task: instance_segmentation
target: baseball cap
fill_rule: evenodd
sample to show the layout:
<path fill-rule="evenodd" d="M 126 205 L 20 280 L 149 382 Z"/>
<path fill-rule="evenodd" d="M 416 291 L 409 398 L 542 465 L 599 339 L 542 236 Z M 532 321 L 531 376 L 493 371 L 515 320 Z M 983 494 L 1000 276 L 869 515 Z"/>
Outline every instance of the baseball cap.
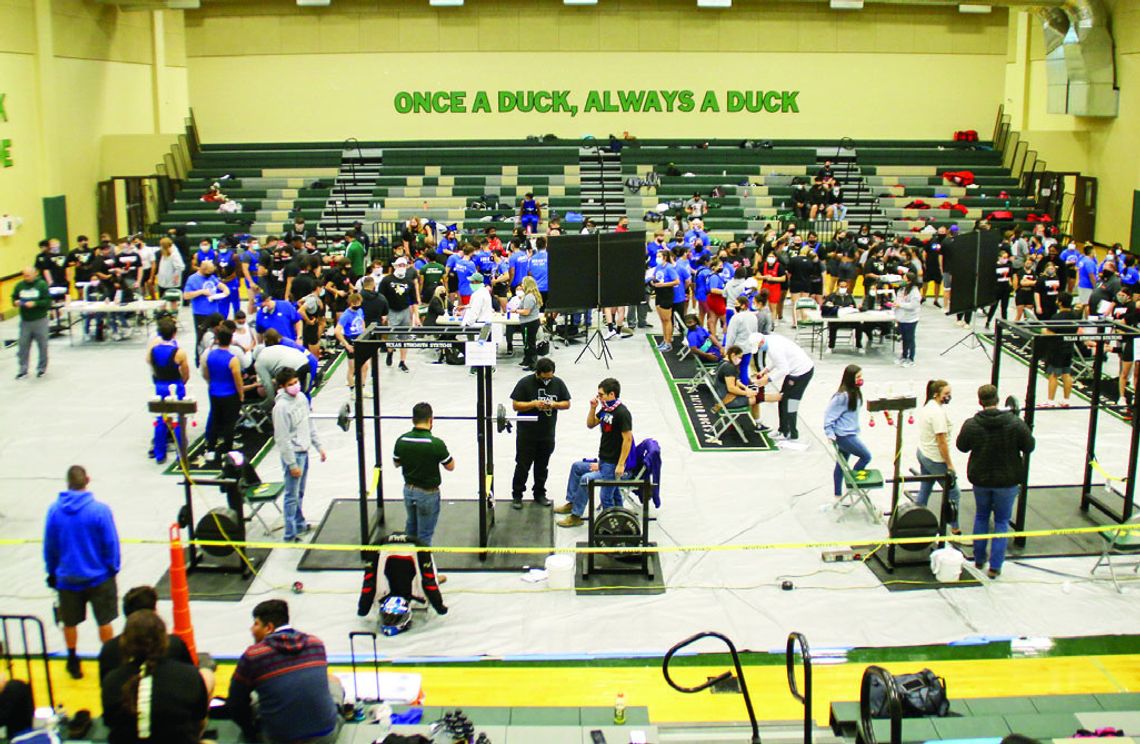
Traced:
<path fill-rule="evenodd" d="M 407 266 L 409 261 L 404 257 L 398 257 L 394 262 L 393 266 Z"/>
<path fill-rule="evenodd" d="M 479 284 L 484 282 L 484 276 L 476 271 L 469 276 L 469 282 L 473 284 Z"/>

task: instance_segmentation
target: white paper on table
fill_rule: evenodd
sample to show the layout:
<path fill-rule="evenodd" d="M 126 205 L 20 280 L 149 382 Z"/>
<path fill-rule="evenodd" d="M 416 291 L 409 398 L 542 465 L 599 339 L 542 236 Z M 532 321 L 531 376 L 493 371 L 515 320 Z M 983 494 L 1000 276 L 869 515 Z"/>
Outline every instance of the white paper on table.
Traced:
<path fill-rule="evenodd" d="M 505 345 L 505 327 L 501 324 L 495 323 L 491 325 L 491 341 L 495 346 Z"/>
<path fill-rule="evenodd" d="M 358 699 L 369 701 L 376 700 L 400 704 L 409 704 L 418 701 L 422 696 L 422 675 L 414 673 L 402 673 L 382 672 L 375 674 L 371 670 L 357 669 L 355 683 L 351 671 L 335 674 L 344 687 L 346 702 L 354 702 Z"/>
<path fill-rule="evenodd" d="M 838 309 L 837 315 L 841 317 L 843 316 L 856 314 L 860 312 L 857 308 L 851 307 L 843 307 Z"/>
<path fill-rule="evenodd" d="M 495 343 L 481 340 L 465 342 L 465 363 L 467 367 L 490 366 L 495 366 L 497 352 Z"/>

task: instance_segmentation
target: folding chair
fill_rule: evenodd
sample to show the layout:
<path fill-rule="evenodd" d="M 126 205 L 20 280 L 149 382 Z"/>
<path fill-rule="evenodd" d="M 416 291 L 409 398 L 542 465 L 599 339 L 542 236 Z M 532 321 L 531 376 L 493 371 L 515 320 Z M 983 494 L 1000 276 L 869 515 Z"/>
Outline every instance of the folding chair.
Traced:
<path fill-rule="evenodd" d="M 244 502 L 250 508 L 245 520 L 249 522 L 255 519 L 260 523 L 266 534 L 271 533 L 271 529 L 259 512 L 265 507 L 272 506 L 283 518 L 283 511 L 278 501 L 284 491 L 284 482 L 269 482 L 250 486 L 242 490 Z"/>
<path fill-rule="evenodd" d="M 730 429 L 735 430 L 742 443 L 747 444 L 748 436 L 744 427 L 741 422 L 745 420 L 749 426 L 753 426 L 749 406 L 737 409 L 730 409 L 723 405 L 714 390 L 714 397 L 718 399 L 718 404 L 713 413 L 715 418 L 712 424 L 712 438 L 720 444 L 723 435 Z"/>
<path fill-rule="evenodd" d="M 1094 574 L 1103 565 L 1107 565 L 1113 585 L 1118 593 L 1122 593 L 1116 574 L 1116 567 L 1112 561 L 1112 556 L 1135 555 L 1140 555 L 1140 531 L 1119 529 L 1111 532 L 1100 533 L 1106 544 L 1105 548 L 1092 569 L 1090 575 Z M 1140 515 L 1128 519 L 1127 525 L 1135 525 L 1140 524 Z M 1136 561 L 1133 567 L 1134 574 L 1140 572 L 1140 561 Z"/>
<path fill-rule="evenodd" d="M 880 470 L 872 469 L 857 471 L 852 470 L 844 455 L 835 446 L 834 450 L 836 461 L 841 469 L 845 485 L 845 494 L 837 500 L 832 508 L 836 510 L 858 506 L 862 506 L 871 517 L 874 522 L 882 522 L 882 517 L 879 510 L 871 500 L 869 490 L 880 489 L 884 486 L 884 479 Z M 839 516 L 841 518 L 851 512 L 845 512 Z"/>
<path fill-rule="evenodd" d="M 820 320 L 814 319 L 800 320 L 799 311 L 804 310 L 818 311 L 818 306 L 809 296 L 798 299 L 793 310 L 793 315 L 796 319 L 796 328 L 795 339 L 798 344 L 805 339 L 810 343 L 810 347 L 813 353 L 817 337 L 822 342 L 822 333 L 823 325 Z"/>

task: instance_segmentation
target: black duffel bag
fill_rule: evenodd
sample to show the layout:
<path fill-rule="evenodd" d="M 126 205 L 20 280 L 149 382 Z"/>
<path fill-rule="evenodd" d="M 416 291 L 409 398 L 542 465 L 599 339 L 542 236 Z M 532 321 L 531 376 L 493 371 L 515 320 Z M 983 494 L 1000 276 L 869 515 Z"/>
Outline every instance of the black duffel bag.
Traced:
<path fill-rule="evenodd" d="M 917 673 L 893 676 L 899 697 L 904 718 L 935 716 L 943 717 L 949 714 L 949 705 L 945 680 L 928 669 L 924 669 Z M 886 696 L 882 683 L 877 676 L 870 680 L 870 710 L 873 718 L 889 718 Z"/>

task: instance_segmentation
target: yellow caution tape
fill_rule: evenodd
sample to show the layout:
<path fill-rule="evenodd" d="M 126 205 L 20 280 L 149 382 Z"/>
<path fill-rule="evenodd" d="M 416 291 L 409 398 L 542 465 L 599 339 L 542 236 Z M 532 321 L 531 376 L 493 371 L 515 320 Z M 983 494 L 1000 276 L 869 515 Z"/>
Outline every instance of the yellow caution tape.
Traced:
<path fill-rule="evenodd" d="M 791 550 L 849 547 L 854 544 L 877 546 L 924 544 L 932 542 L 964 543 L 1001 538 L 1033 538 L 1066 535 L 1098 534 L 1140 531 L 1140 523 L 1041 530 L 1031 530 L 971 535 L 922 536 L 916 537 L 777 543 L 749 543 L 706 545 L 582 547 L 554 547 L 544 546 L 522 547 L 482 547 L 474 546 L 452 547 L 443 546 L 417 547 L 406 544 L 371 545 L 294 543 L 247 541 L 201 540 L 187 541 L 183 544 L 205 547 L 229 547 L 251 549 L 292 549 L 337 552 L 405 552 L 414 550 L 421 552 L 471 554 L 548 554 L 553 553 L 576 554 L 723 552 L 734 551 Z M 0 538 L 0 547 L 43 543 L 41 538 Z M 123 544 L 154 545 L 169 546 L 168 540 L 154 539 L 124 538 L 119 541 Z"/>
<path fill-rule="evenodd" d="M 1098 461 L 1094 459 L 1089 461 L 1089 465 L 1107 480 L 1121 482 L 1125 482 L 1127 479 L 1123 477 L 1114 476 L 1110 474 L 1100 465 Z"/>

